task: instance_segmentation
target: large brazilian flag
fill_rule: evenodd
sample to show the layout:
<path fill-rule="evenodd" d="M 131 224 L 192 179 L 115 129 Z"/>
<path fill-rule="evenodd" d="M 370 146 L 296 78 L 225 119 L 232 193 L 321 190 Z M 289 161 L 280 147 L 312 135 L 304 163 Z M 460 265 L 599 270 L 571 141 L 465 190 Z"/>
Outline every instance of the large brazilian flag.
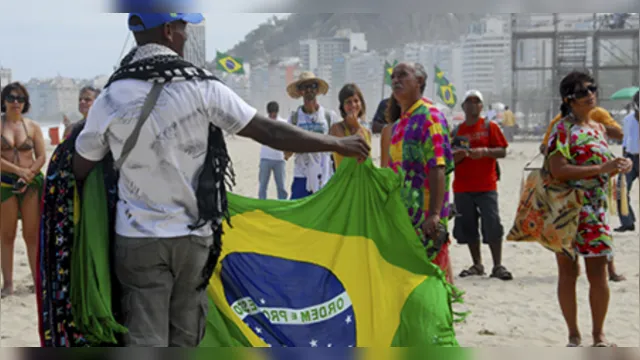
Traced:
<path fill-rule="evenodd" d="M 260 200 L 229 194 L 231 226 L 226 226 L 223 241 L 223 252 L 209 286 L 210 305 L 205 338 L 200 346 L 287 347 L 331 347 L 458 346 L 453 326 L 452 287 L 447 283 L 441 270 L 430 262 L 413 228 L 400 196 L 402 177 L 391 170 L 374 167 L 370 159 L 359 165 L 355 159 L 345 159 L 330 182 L 313 196 L 294 201 Z"/>

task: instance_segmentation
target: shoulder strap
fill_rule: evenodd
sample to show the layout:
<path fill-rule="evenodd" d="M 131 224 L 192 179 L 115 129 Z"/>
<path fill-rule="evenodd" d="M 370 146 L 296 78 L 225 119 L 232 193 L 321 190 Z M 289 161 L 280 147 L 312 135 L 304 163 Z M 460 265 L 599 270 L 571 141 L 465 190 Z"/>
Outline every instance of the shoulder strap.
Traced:
<path fill-rule="evenodd" d="M 116 170 L 120 170 L 124 162 L 136 144 L 142 127 L 148 118 L 157 101 L 160 93 L 163 87 L 164 83 L 155 82 L 151 90 L 146 98 L 136 125 L 131 134 L 124 143 L 120 158 L 114 164 Z"/>
<path fill-rule="evenodd" d="M 332 125 L 332 121 L 331 116 L 328 111 L 325 110 L 324 114 L 325 116 L 326 122 L 327 120 L 328 128 L 330 129 Z"/>
<path fill-rule="evenodd" d="M 291 124 L 293 124 L 293 126 L 298 126 L 298 111 L 300 111 L 300 105 L 298 108 L 291 112 Z"/>
<path fill-rule="evenodd" d="M 460 125 L 459 125 L 455 126 L 455 127 L 451 133 L 451 140 L 456 137 L 459 130 Z"/>
<path fill-rule="evenodd" d="M 342 126 L 343 130 L 346 136 L 350 136 L 350 133 L 347 125 L 343 121 Z"/>

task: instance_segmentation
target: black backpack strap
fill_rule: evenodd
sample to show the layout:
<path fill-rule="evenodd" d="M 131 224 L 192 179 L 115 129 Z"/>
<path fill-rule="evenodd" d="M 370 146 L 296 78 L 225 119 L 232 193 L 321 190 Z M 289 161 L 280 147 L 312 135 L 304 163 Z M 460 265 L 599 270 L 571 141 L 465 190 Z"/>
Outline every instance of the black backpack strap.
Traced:
<path fill-rule="evenodd" d="M 456 137 L 459 130 L 460 125 L 458 125 L 452 130 L 450 138 L 452 142 L 454 140 L 452 139 Z"/>

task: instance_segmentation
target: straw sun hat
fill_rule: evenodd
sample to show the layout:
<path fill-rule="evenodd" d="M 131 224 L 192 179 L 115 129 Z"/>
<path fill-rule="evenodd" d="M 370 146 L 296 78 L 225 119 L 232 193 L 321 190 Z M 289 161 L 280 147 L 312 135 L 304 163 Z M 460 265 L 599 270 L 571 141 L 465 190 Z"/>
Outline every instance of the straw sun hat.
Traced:
<path fill-rule="evenodd" d="M 287 86 L 287 92 L 290 97 L 296 99 L 302 97 L 298 90 L 298 86 L 303 83 L 308 82 L 316 82 L 318 85 L 318 94 L 322 95 L 326 95 L 328 91 L 329 87 L 326 81 L 317 77 L 311 72 L 307 71 L 301 73 L 298 80 L 292 83 Z"/>

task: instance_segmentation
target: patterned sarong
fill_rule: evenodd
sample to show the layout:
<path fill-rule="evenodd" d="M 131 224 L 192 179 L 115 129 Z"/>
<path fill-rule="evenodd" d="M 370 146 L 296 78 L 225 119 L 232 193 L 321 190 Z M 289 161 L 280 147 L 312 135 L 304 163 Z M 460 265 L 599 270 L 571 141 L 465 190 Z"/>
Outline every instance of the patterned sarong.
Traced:
<path fill-rule="evenodd" d="M 42 347 L 79 347 L 91 345 L 78 329 L 73 319 L 70 288 L 71 282 L 71 253 L 74 243 L 74 227 L 79 219 L 80 203 L 75 179 L 72 170 L 72 160 L 75 149 L 75 140 L 83 127 L 79 125 L 65 142 L 60 144 L 53 152 L 46 174 L 41 210 L 40 238 L 36 290 L 36 296 L 38 301 L 39 331 Z M 108 191 L 108 200 L 110 228 L 113 229 L 115 205 L 117 201 L 116 178 L 115 171 L 105 171 L 105 184 Z M 105 168 L 109 169 L 112 164 L 111 156 L 105 162 Z"/>
<path fill-rule="evenodd" d="M 514 224 L 507 236 L 508 241 L 537 242 L 552 251 L 565 253 L 573 259 L 576 255 L 573 245 L 579 222 L 579 215 L 582 205 L 582 194 L 580 190 L 572 188 L 567 185 L 550 182 L 544 174 L 545 170 L 532 170 L 528 176 L 522 190 Z"/>

